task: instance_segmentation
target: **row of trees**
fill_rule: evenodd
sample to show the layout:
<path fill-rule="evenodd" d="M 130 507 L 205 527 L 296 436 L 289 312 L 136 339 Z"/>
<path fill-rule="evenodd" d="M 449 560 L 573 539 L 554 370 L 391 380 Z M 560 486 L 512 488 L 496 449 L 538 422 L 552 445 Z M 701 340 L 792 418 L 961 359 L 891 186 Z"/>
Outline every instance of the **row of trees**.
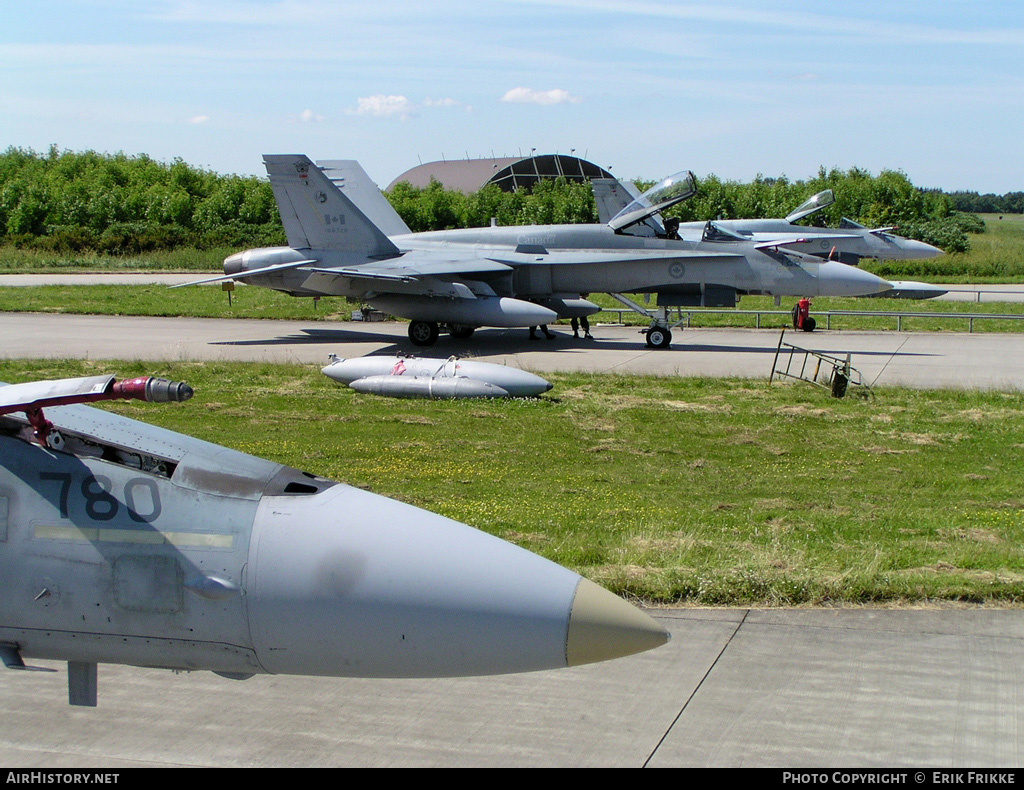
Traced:
<path fill-rule="evenodd" d="M 957 211 L 976 213 L 1024 213 L 1024 192 L 1008 192 L 1001 196 L 992 193 L 980 194 L 976 192 L 957 191 L 949 194 Z"/>
<path fill-rule="evenodd" d="M 11 147 L 0 156 L 0 231 L 9 243 L 64 252 L 93 250 L 122 255 L 187 245 L 202 248 L 283 243 L 284 239 L 271 187 L 265 179 L 222 175 L 194 168 L 179 159 L 169 164 L 157 162 L 145 155 L 133 156 L 67 152 L 51 147 L 46 155 Z"/>
<path fill-rule="evenodd" d="M 885 171 L 876 177 L 859 168 L 822 170 L 808 181 L 758 177 L 751 183 L 724 181 L 712 174 L 700 180 L 697 195 L 665 212 L 684 221 L 770 217 L 783 217 L 813 194 L 832 188 L 837 202 L 808 219 L 815 224 L 836 227 L 844 216 L 871 227 L 899 226 L 899 233 L 933 244 L 950 252 L 966 251 L 969 245 L 966 233 L 984 231 L 984 224 L 976 217 L 955 210 L 952 198 L 938 190 L 923 190 L 914 186 L 903 172 Z M 488 225 L 492 216 L 502 225 L 598 222 L 592 194 L 588 184 L 542 181 L 530 192 L 505 193 L 493 184 L 469 195 L 444 189 L 436 182 L 423 189 L 404 184 L 397 185 L 389 196 L 393 205 L 413 231 Z M 650 187 L 654 182 L 637 182 L 639 189 Z"/>
<path fill-rule="evenodd" d="M 67 152 L 53 147 L 45 154 L 11 147 L 0 156 L 0 236 L 5 243 L 69 253 L 91 250 L 124 255 L 188 245 L 196 248 L 271 246 L 285 241 L 271 188 L 265 178 L 220 175 L 189 166 L 179 159 L 163 164 L 143 155 L 133 156 Z M 952 251 L 967 250 L 966 232 L 980 232 L 985 227 L 978 219 L 955 210 L 954 198 L 941 192 L 916 188 L 903 173 L 888 170 L 875 177 L 857 168 L 845 171 L 821 169 L 816 177 L 805 181 L 759 177 L 749 184 L 724 181 L 713 175 L 701 179 L 698 195 L 671 210 L 684 221 L 754 217 L 782 217 L 816 191 L 833 188 L 838 202 L 810 218 L 814 223 L 835 226 L 845 216 L 872 227 L 898 225 L 903 233 Z M 436 182 L 422 189 L 399 183 L 388 198 L 413 231 L 485 226 L 495 217 L 500 225 L 585 223 L 598 221 L 590 185 L 543 180 L 530 192 L 506 193 L 491 184 L 469 195 L 443 188 Z"/>

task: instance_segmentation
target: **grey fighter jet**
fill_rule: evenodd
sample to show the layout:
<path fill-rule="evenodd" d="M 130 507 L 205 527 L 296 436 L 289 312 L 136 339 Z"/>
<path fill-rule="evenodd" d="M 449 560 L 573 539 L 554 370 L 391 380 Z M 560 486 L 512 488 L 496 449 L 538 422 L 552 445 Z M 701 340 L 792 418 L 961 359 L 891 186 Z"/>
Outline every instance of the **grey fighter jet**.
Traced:
<path fill-rule="evenodd" d="M 444 677 L 523 672 L 596 662 L 651 649 L 667 642 L 667 631 L 639 609 L 565 568 L 473 528 L 414 507 L 236 451 L 83 405 L 107 399 L 184 400 L 193 394 L 186 384 L 148 378 L 117 382 L 112 375 L 0 386 L 0 660 L 11 670 L 55 671 L 27 663 L 37 659 L 67 661 L 70 704 L 94 706 L 97 700 L 97 665 L 103 662 L 177 670 L 209 670 L 230 679 L 245 679 L 259 673 L 359 677 Z"/>
<path fill-rule="evenodd" d="M 830 188 L 814 195 L 782 219 L 743 219 L 680 223 L 677 228 L 678 235 L 687 239 L 713 239 L 734 236 L 757 243 L 784 242 L 788 248 L 824 258 L 832 257 L 855 266 L 863 257 L 885 260 L 933 258 L 943 254 L 942 250 L 927 243 L 894 235 L 895 227 L 868 228 L 850 219 L 843 218 L 838 229 L 833 228 L 801 225 L 795 223 L 833 204 L 836 198 Z M 591 180 L 599 215 L 603 221 L 609 221 L 636 198 L 636 189 L 631 183 L 606 178 Z"/>
<path fill-rule="evenodd" d="M 198 282 L 238 279 L 298 296 L 338 295 L 359 299 L 384 312 L 410 319 L 409 336 L 415 345 L 433 345 L 442 329 L 464 339 L 480 326 L 523 327 L 594 314 L 601 309 L 583 296 L 590 293 L 656 294 L 662 315 L 653 315 L 646 342 L 653 347 L 667 347 L 671 339 L 666 309 L 682 305 L 735 306 L 741 294 L 785 296 L 850 296 L 887 290 L 889 283 L 869 273 L 791 249 L 787 242 L 756 243 L 739 237 L 692 241 L 652 231 L 657 213 L 693 194 L 692 173 L 666 179 L 604 224 L 495 227 L 386 235 L 381 229 L 381 204 L 362 210 L 357 203 L 359 190 L 341 189 L 304 155 L 266 155 L 264 159 L 288 239 L 287 247 L 248 250 L 228 257 L 224 263 L 225 275 Z"/>

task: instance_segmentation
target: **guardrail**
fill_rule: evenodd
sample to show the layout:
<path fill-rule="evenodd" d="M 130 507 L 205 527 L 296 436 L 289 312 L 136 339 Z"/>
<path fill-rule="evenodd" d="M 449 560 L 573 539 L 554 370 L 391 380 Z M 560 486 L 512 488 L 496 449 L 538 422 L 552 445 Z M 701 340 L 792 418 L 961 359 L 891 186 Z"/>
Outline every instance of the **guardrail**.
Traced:
<path fill-rule="evenodd" d="M 882 317 L 895 318 L 897 323 L 896 330 L 901 332 L 903 318 L 959 319 L 968 321 L 968 331 L 973 332 L 974 320 L 1024 320 L 1024 314 L 954 313 L 924 312 L 833 310 L 829 311 L 813 311 L 815 318 L 825 317 L 825 329 L 831 329 L 831 316 Z M 689 329 L 693 315 L 712 314 L 754 315 L 756 328 L 761 328 L 761 316 L 783 316 L 788 323 L 791 318 L 791 310 L 747 310 L 732 308 L 712 308 L 690 309 L 676 308 L 669 311 L 670 323 L 674 314 L 676 326 L 681 323 Z M 618 313 L 618 322 L 622 324 L 622 314 L 635 312 L 625 308 L 602 308 L 602 313 Z"/>

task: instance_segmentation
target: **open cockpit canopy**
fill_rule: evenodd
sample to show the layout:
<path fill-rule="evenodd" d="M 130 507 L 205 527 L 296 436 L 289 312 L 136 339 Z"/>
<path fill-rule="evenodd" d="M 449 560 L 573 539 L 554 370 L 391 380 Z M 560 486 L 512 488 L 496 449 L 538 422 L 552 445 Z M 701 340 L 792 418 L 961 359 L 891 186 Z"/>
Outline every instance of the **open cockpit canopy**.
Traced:
<path fill-rule="evenodd" d="M 793 223 L 805 217 L 831 205 L 835 202 L 835 197 L 832 189 L 828 189 L 815 194 L 799 206 L 785 218 L 787 222 Z"/>
<path fill-rule="evenodd" d="M 645 220 L 653 215 L 662 211 L 693 196 L 697 192 L 696 179 L 691 171 L 682 171 L 664 179 L 645 192 L 621 211 L 608 223 L 611 228 L 618 231 Z"/>

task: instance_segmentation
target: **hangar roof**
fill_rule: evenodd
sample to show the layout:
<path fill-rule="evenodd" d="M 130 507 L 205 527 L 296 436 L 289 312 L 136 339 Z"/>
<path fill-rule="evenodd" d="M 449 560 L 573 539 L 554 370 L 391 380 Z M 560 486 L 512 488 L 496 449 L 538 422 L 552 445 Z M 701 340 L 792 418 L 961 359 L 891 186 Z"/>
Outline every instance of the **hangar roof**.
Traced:
<path fill-rule="evenodd" d="M 408 182 L 414 187 L 425 188 L 433 178 L 447 188 L 467 193 L 477 191 L 488 183 L 496 183 L 505 191 L 531 187 L 539 180 L 563 177 L 571 181 L 582 181 L 597 177 L 612 177 L 609 172 L 591 162 L 571 155 L 549 154 L 524 157 L 512 157 L 442 161 L 426 163 L 410 169 L 393 180 L 387 187 L 387 192 L 400 182 Z"/>

